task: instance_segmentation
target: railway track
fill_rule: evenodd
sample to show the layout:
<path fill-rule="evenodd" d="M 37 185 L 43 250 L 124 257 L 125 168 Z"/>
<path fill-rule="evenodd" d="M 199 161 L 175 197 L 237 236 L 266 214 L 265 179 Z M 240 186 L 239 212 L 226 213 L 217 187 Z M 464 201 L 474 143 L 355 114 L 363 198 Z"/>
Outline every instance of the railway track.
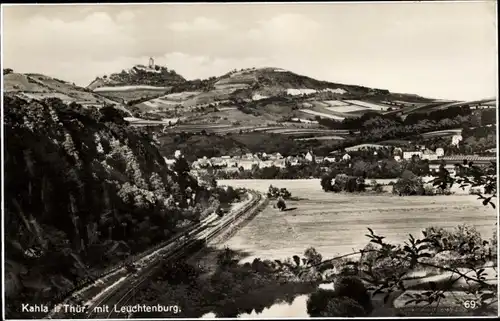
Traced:
<path fill-rule="evenodd" d="M 127 317 L 127 315 L 115 310 L 115 307 L 125 306 L 129 301 L 133 294 L 155 273 L 162 262 L 178 259 L 192 255 L 201 250 L 205 244 L 218 235 L 222 233 L 235 222 L 235 220 L 249 212 L 258 211 L 261 207 L 265 205 L 265 197 L 260 193 L 253 191 L 248 191 L 252 199 L 241 208 L 237 210 L 234 214 L 225 216 L 220 220 L 208 220 L 202 225 L 192 231 L 190 236 L 185 239 L 181 236 L 172 243 L 166 245 L 164 249 L 159 249 L 159 253 L 156 257 L 152 257 L 150 261 L 146 261 L 144 266 L 140 271 L 135 273 L 131 272 L 125 275 L 117 281 L 115 286 L 112 285 L 97 296 L 88 305 L 86 312 L 75 315 L 72 317 L 83 318 L 96 318 L 101 319 L 106 318 Z M 210 225 L 215 222 L 216 226 Z"/>

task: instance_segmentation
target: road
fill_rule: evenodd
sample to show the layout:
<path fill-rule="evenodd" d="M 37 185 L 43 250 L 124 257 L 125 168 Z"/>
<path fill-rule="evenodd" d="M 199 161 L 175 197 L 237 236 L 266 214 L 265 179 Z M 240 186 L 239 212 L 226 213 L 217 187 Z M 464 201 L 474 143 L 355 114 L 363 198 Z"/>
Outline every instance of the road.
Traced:
<path fill-rule="evenodd" d="M 154 274 L 161 262 L 182 258 L 193 254 L 214 237 L 222 233 L 234 223 L 236 219 L 247 213 L 259 210 L 266 200 L 263 194 L 253 191 L 248 191 L 250 197 L 248 201 L 235 207 L 232 211 L 221 218 L 214 213 L 200 222 L 199 226 L 191 231 L 187 236 L 183 235 L 176 238 L 171 242 L 151 253 L 137 259 L 134 263 L 137 271 L 131 271 L 124 268 L 113 273 L 111 277 L 107 275 L 102 277 L 85 291 L 91 295 L 82 295 L 74 301 L 83 301 L 83 305 L 75 302 L 75 306 L 86 306 L 85 312 L 80 313 L 71 311 L 61 305 L 59 309 L 52 312 L 47 318 L 96 318 L 100 319 L 107 318 L 124 318 L 128 316 L 114 311 L 114 306 L 124 306 L 139 287 Z"/>

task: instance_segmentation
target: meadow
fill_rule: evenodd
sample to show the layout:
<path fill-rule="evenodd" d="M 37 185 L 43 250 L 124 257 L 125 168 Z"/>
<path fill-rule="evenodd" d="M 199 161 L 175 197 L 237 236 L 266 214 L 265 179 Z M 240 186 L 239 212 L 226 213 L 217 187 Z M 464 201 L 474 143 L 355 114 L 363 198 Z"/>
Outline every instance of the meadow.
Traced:
<path fill-rule="evenodd" d="M 298 254 L 302 254 L 307 247 L 313 246 L 326 258 L 359 250 L 367 244 L 369 239 L 365 235 L 369 226 L 377 233 L 386 236 L 388 241 L 398 243 L 407 239 L 410 233 L 417 237 L 422 237 L 421 230 L 431 226 L 438 226 L 450 229 L 464 223 L 474 225 L 484 238 L 491 238 L 497 219 L 496 211 L 492 208 L 483 206 L 477 198 L 457 189 L 455 195 L 445 196 L 415 196 L 401 197 L 390 193 L 378 194 L 339 194 L 322 192 L 318 178 L 309 180 L 218 180 L 218 185 L 229 185 L 248 188 L 266 192 L 270 185 L 287 188 L 298 200 L 287 201 L 288 211 L 281 212 L 270 205 L 239 231 L 222 246 L 228 246 L 233 249 L 245 251 L 248 255 L 242 262 L 252 261 L 255 257 L 271 259 L 282 259 Z M 390 186 L 386 186 L 386 190 L 390 191 Z"/>
<path fill-rule="evenodd" d="M 386 111 L 389 107 L 390 106 L 381 105 L 367 102 L 363 101 L 355 100 L 344 100 L 346 101 L 343 101 L 351 104 L 357 106 L 365 107 L 373 110 L 384 111 Z"/>

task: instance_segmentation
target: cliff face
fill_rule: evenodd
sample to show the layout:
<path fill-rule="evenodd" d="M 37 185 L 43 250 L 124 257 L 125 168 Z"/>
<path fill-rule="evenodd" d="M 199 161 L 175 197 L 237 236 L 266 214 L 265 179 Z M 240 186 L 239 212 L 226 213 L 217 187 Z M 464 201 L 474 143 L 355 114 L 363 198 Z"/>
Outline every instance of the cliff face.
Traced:
<path fill-rule="evenodd" d="M 138 129 L 127 126 L 119 111 L 113 108 L 87 109 L 76 104 L 66 105 L 57 99 L 29 102 L 20 98 L 5 96 L 4 100 L 5 174 L 5 201 L 6 291 L 10 298 L 39 302 L 71 287 L 91 269 L 111 264 L 129 254 L 146 249 L 155 243 L 164 240 L 182 226 L 199 219 L 202 211 L 212 200 L 210 194 L 188 175 L 188 166 L 181 158 L 171 172 L 150 137 Z"/>

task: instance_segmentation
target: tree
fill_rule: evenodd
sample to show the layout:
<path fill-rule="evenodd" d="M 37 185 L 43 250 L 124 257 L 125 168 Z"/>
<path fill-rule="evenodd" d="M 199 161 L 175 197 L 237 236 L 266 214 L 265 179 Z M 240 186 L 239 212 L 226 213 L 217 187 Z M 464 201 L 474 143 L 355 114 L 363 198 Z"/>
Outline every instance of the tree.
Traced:
<path fill-rule="evenodd" d="M 322 259 L 322 255 L 316 251 L 317 250 L 313 247 L 309 247 L 311 248 L 306 249 L 304 253 L 304 257 L 306 258 L 307 262 L 307 264 L 319 265 L 321 263 Z"/>
<path fill-rule="evenodd" d="M 423 195 L 424 191 L 422 179 L 409 171 L 405 170 L 401 176 L 393 186 L 392 194 L 399 194 L 400 196 L 411 195 Z"/>
<path fill-rule="evenodd" d="M 10 74 L 14 72 L 13 69 L 9 68 L 4 68 L 3 71 L 3 75 L 5 75 Z"/>

